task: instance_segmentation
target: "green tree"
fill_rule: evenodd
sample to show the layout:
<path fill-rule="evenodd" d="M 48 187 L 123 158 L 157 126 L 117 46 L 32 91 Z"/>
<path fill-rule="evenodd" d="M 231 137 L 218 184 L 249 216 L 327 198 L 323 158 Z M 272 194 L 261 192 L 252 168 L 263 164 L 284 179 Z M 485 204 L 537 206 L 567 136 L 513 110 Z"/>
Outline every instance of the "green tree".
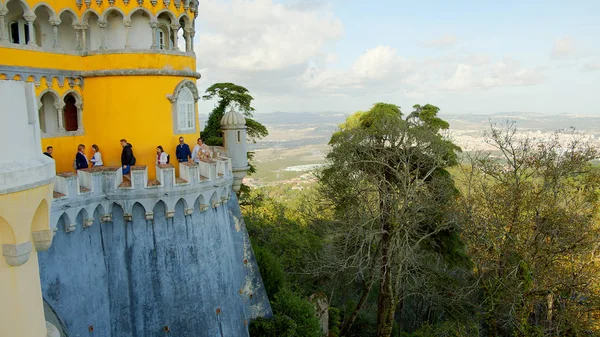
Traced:
<path fill-rule="evenodd" d="M 335 209 L 337 221 L 330 232 L 330 251 L 323 263 L 324 267 L 337 272 L 348 272 L 354 275 L 355 280 L 367 284 L 368 292 L 375 279 L 378 285 L 377 336 L 387 337 L 391 336 L 397 306 L 407 293 L 407 289 L 424 271 L 426 264 L 437 256 L 458 260 L 465 259 L 454 223 L 446 216 L 457 192 L 446 168 L 456 164 L 458 147 L 443 136 L 443 130 L 448 129 L 448 123 L 437 117 L 439 109 L 432 105 L 415 105 L 412 113 L 405 118 L 397 105 L 377 103 L 368 112 L 359 112 L 348 119 L 330 139 L 331 152 L 327 156 L 328 165 L 319 175 L 320 189 L 324 197 L 331 202 Z"/>
<path fill-rule="evenodd" d="M 215 83 L 207 89 L 202 99 L 207 100 L 217 99 L 215 106 L 210 114 L 206 125 L 202 133 L 202 137 L 207 145 L 218 146 L 223 146 L 223 135 L 220 122 L 225 113 L 227 108 L 233 108 L 238 109 L 246 117 L 247 135 L 248 139 L 254 143 L 258 140 L 268 135 L 268 131 L 265 126 L 253 118 L 253 113 L 255 110 L 251 105 L 253 98 L 245 87 L 230 83 Z M 248 176 L 256 172 L 256 168 L 252 163 L 254 153 L 250 151 L 247 153 L 249 165 Z M 243 196 L 249 192 L 249 187 L 243 184 L 241 185 L 239 193 Z"/>
<path fill-rule="evenodd" d="M 463 174 L 457 175 L 461 188 L 462 214 L 465 220 L 464 234 L 479 282 L 482 294 L 480 308 L 488 336 L 578 336 L 599 333 L 592 318 L 600 313 L 599 265 L 597 260 L 598 240 L 600 236 L 600 173 L 591 166 L 590 161 L 598 157 L 597 150 L 574 134 L 557 134 L 551 139 L 536 140 L 519 133 L 513 123 L 502 127 L 493 124 L 486 141 L 496 149 L 493 153 L 476 154 L 469 157 L 469 162 L 461 166 Z"/>
<path fill-rule="evenodd" d="M 215 106 L 210 114 L 206 125 L 202 133 L 203 138 L 208 145 L 223 146 L 223 140 L 220 122 L 229 107 L 237 109 L 246 117 L 247 133 L 249 139 L 253 142 L 268 135 L 268 131 L 265 126 L 253 119 L 253 114 L 255 110 L 251 105 L 253 98 L 245 87 L 230 83 L 215 83 L 207 89 L 202 99 L 207 100 L 217 99 Z"/>

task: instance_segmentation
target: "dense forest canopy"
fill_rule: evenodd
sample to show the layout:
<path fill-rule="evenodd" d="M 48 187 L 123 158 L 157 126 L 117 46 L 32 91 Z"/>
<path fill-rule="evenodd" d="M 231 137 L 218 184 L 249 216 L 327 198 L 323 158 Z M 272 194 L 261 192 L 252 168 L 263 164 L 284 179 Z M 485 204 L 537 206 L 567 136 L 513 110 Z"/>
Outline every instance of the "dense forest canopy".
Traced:
<path fill-rule="evenodd" d="M 251 190 L 244 205 L 244 214 L 265 286 L 274 309 L 274 318 L 253 320 L 250 329 L 252 336 L 322 336 L 314 305 L 307 300 L 312 293 L 323 292 L 329 299 L 329 336 L 590 336 L 600 334 L 600 301 L 598 251 L 600 232 L 600 168 L 591 163 L 599 157 L 598 150 L 572 132 L 567 143 L 556 138 L 542 141 L 518 135 L 515 124 L 491 125 L 485 139 L 494 149 L 493 153 L 463 152 L 447 137 L 448 123 L 437 116 L 440 109 L 432 105 L 415 105 L 407 115 L 395 104 L 377 103 L 371 109 L 352 114 L 331 137 L 326 166 L 317 173 L 318 184 L 300 192 L 287 185 Z"/>

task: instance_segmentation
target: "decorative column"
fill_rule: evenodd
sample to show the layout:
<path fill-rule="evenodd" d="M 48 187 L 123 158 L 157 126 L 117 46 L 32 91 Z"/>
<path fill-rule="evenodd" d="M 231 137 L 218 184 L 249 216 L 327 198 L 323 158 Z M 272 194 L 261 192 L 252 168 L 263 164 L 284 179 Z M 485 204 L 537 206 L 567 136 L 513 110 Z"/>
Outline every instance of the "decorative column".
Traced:
<path fill-rule="evenodd" d="M 126 19 L 122 22 L 124 23 L 125 33 L 125 49 L 130 49 L 130 36 L 131 20 L 127 19 Z"/>
<path fill-rule="evenodd" d="M 23 17 L 26 21 L 28 26 L 29 34 L 29 40 L 26 45 L 37 45 L 36 38 L 36 33 L 33 24 L 36 18 L 35 14 L 31 12 L 27 12 Z"/>
<path fill-rule="evenodd" d="M 74 24 L 72 27 L 75 31 L 76 35 L 76 50 L 80 50 L 82 49 L 81 44 L 81 25 Z"/>
<path fill-rule="evenodd" d="M 190 41 L 191 39 L 190 44 L 191 45 L 190 52 L 193 53 L 194 53 L 194 43 L 195 29 L 192 29 L 191 33 L 190 34 Z"/>
<path fill-rule="evenodd" d="M 87 52 L 87 32 L 89 28 L 89 25 L 85 24 L 80 26 L 81 32 L 81 49 L 84 53 Z"/>
<path fill-rule="evenodd" d="M 101 50 L 105 50 L 107 49 L 106 44 L 106 30 L 108 26 L 108 23 L 105 21 L 99 21 L 98 24 L 100 29 L 101 35 L 101 43 L 99 49 Z"/>
<path fill-rule="evenodd" d="M 0 6 L 0 43 L 8 43 L 9 39 L 8 30 L 6 25 L 5 24 L 5 17 L 8 12 L 8 11 L 5 6 Z"/>
<path fill-rule="evenodd" d="M 150 26 L 152 29 L 152 42 L 151 49 L 156 49 L 158 48 L 157 43 L 157 29 L 158 23 L 156 22 L 150 22 Z"/>
<path fill-rule="evenodd" d="M 181 27 L 179 24 L 175 24 L 175 23 L 171 25 L 172 32 L 173 30 L 174 38 L 173 45 L 171 49 L 174 50 L 179 50 L 178 45 L 178 32 Z"/>
<path fill-rule="evenodd" d="M 58 38 L 58 28 L 61 23 L 61 20 L 57 19 L 51 19 L 50 22 L 53 28 L 53 49 L 57 49 L 60 48 Z"/>
<path fill-rule="evenodd" d="M 191 38 L 192 30 L 191 28 L 186 28 L 184 31 L 184 36 L 186 43 L 186 52 L 191 52 L 192 45 L 191 42 L 192 36 Z"/>
<path fill-rule="evenodd" d="M 77 117 L 78 127 L 77 131 L 83 132 L 84 129 L 83 126 L 82 114 L 83 104 L 82 102 L 76 102 L 75 105 L 77 109 Z"/>
<path fill-rule="evenodd" d="M 58 123 L 58 131 L 60 132 L 64 132 L 66 131 L 64 125 L 64 108 L 66 104 L 63 101 L 59 101 L 54 103 L 54 107 L 55 107 L 57 111 Z"/>

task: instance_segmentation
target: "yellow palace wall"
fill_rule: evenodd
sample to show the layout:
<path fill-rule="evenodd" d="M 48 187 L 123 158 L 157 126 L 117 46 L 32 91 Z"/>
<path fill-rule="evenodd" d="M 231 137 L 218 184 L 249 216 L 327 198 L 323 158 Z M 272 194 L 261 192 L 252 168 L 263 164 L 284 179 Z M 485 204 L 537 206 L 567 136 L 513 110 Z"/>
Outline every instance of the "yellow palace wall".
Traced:
<path fill-rule="evenodd" d="M 91 144 L 97 144 L 100 148 L 105 166 L 120 166 L 120 139 L 125 138 L 132 144 L 137 165 L 148 165 L 150 180 L 155 177 L 155 162 L 156 146 L 161 145 L 171 156 L 171 163 L 175 162 L 175 149 L 179 136 L 184 136 L 187 143 L 193 147 L 195 140 L 199 135 L 200 127 L 196 113 L 196 131 L 184 134 L 174 134 L 172 104 L 167 98 L 181 81 L 188 79 L 195 82 L 194 77 L 152 75 L 154 76 L 123 76 L 85 77 L 83 90 L 78 84 L 71 88 L 66 81 L 59 84 L 55 78 L 50 84 L 43 77 L 35 91 L 38 98 L 43 91 L 49 88 L 55 91 L 61 98 L 67 91 L 75 91 L 83 99 L 82 122 L 84 131 L 83 135 L 60 136 L 42 139 L 43 150 L 48 146 L 53 146 L 57 172 L 73 171 L 73 164 L 78 144 L 86 144 L 86 156 L 91 159 Z M 123 50 L 116 53 L 95 52 L 85 56 L 25 49 L 8 45 L 0 46 L 1 64 L 8 66 L 42 68 L 82 72 L 101 70 L 121 70 L 144 69 L 177 70 L 195 71 L 196 66 L 195 56 L 150 51 L 144 52 L 130 52 Z M 84 4 L 80 10 L 75 5 L 75 0 L 52 0 L 48 1 L 25 1 L 31 9 L 42 2 L 52 7 L 53 12 L 58 13 L 67 8 L 76 13 L 80 22 L 84 12 L 88 10 Z M 101 15 L 107 9 L 117 7 L 126 15 L 139 7 L 135 0 L 126 5 L 121 1 L 116 1 L 112 7 L 105 1 L 99 6 L 93 0 L 90 9 Z M 143 6 L 155 15 L 166 8 L 176 16 L 186 13 L 183 7 L 175 8 L 173 0 L 168 8 L 160 1 L 154 6 L 150 6 L 147 0 Z M 33 81 L 33 78 L 20 80 Z"/>
<path fill-rule="evenodd" d="M 175 150 L 179 136 L 185 137 L 187 143 L 193 146 L 200 131 L 184 134 L 173 134 L 172 104 L 166 96 L 173 93 L 174 88 L 185 78 L 168 76 L 117 76 L 113 77 L 85 78 L 83 118 L 84 135 L 41 139 L 43 147 L 53 146 L 56 163 L 58 172 L 71 171 L 78 144 L 86 144 L 86 155 L 91 158 L 91 144 L 97 144 L 100 148 L 105 166 L 119 166 L 121 152 L 120 139 L 125 138 L 132 144 L 134 153 L 137 160 L 136 165 L 147 165 L 151 180 L 155 175 L 156 146 L 161 145 L 171 156 L 171 162 L 175 162 Z M 199 130 L 199 124 L 196 116 L 196 130 Z"/>

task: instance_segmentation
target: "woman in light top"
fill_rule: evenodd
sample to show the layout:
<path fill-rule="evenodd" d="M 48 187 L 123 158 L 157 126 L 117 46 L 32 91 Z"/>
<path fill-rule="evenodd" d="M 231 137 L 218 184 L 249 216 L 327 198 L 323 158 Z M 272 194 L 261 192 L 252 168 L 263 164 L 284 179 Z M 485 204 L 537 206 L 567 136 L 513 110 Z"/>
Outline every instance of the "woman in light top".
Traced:
<path fill-rule="evenodd" d="M 94 167 L 101 166 L 103 166 L 103 163 L 101 154 L 99 150 L 99 147 L 95 144 L 93 144 L 92 147 L 93 156 L 90 161 L 92 162 Z"/>
<path fill-rule="evenodd" d="M 159 164 L 167 164 L 169 160 L 168 159 L 168 154 L 164 152 L 163 148 L 162 146 L 158 146 L 157 149 L 157 156 L 156 163 Z"/>

